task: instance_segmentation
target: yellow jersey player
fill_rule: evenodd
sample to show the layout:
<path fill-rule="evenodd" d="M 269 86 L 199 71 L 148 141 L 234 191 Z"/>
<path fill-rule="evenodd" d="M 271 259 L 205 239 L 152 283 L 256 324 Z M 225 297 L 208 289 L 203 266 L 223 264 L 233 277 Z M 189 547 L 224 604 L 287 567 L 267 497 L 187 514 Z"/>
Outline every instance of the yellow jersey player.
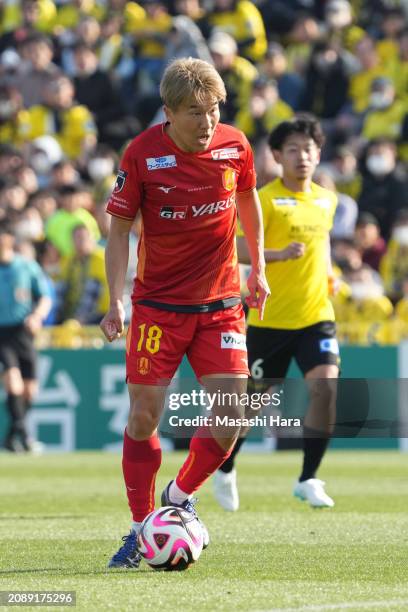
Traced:
<path fill-rule="evenodd" d="M 329 297 L 333 282 L 330 253 L 329 232 L 332 226 L 337 201 L 336 194 L 312 182 L 312 177 L 319 162 L 324 136 L 317 120 L 307 114 L 281 123 L 270 134 L 269 145 L 277 162 L 282 166 L 282 176 L 264 186 L 259 192 L 263 212 L 266 272 L 271 294 L 266 304 L 264 319 L 260 319 L 255 309 L 250 309 L 248 321 L 247 342 L 249 364 L 253 381 L 265 390 L 271 386 L 271 379 L 280 379 L 286 376 L 291 360 L 295 359 L 306 380 L 310 391 L 310 405 L 303 423 L 303 468 L 294 489 L 294 495 L 316 507 L 332 507 L 334 503 L 324 490 L 324 483 L 315 476 L 327 447 L 335 420 L 336 381 L 339 371 L 339 349 L 335 334 L 334 312 Z M 241 430 L 240 438 L 230 456 L 214 475 L 215 496 L 224 509 L 233 511 L 238 509 L 239 503 L 234 459 L 245 438 L 245 431 Z M 249 257 L 245 238 L 238 234 L 237 242 L 240 263 L 248 263 Z"/>

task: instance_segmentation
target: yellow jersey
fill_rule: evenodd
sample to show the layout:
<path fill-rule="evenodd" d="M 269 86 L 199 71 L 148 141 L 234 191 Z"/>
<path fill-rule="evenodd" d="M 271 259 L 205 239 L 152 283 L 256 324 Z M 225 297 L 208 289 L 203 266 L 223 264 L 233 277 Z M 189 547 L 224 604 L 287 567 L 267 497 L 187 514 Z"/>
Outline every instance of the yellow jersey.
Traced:
<path fill-rule="evenodd" d="M 327 243 L 337 203 L 337 197 L 335 193 L 312 183 L 310 192 L 292 192 L 285 187 L 280 177 L 264 186 L 259 192 L 263 215 L 265 248 L 282 250 L 291 242 L 303 242 L 306 247 L 305 254 L 300 259 L 266 263 L 266 276 L 272 293 L 267 301 L 263 321 L 259 319 L 258 310 L 250 309 L 248 322 L 251 326 L 284 329 L 298 329 L 312 325 L 322 321 L 334 320 L 334 310 L 329 298 L 329 292 L 327 268 Z"/>

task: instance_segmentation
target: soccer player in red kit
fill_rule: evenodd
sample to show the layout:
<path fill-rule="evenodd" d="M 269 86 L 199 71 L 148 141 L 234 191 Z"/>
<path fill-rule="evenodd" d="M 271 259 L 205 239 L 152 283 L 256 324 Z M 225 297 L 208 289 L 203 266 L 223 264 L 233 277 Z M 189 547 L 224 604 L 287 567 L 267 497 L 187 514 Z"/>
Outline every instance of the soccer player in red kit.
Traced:
<path fill-rule="evenodd" d="M 141 522 L 154 507 L 155 478 L 161 462 L 161 452 L 157 429 L 164 404 L 166 389 L 185 354 L 206 391 L 236 394 L 245 393 L 248 373 L 244 315 L 240 300 L 239 278 L 235 239 L 237 207 L 250 252 L 252 269 L 248 282 L 250 292 L 249 305 L 258 307 L 261 317 L 269 289 L 264 275 L 263 228 L 251 148 L 243 134 L 235 128 L 219 123 L 219 105 L 226 97 L 224 83 L 214 67 L 204 61 L 190 58 L 173 61 L 166 69 L 159 87 L 167 122 L 148 129 L 136 137 L 125 151 L 113 192 L 107 207 L 112 219 L 106 251 L 106 270 L 110 293 L 110 309 L 100 324 L 109 342 L 120 337 L 124 329 L 124 312 L 122 301 L 129 248 L 129 232 L 137 212 L 141 211 L 143 227 L 138 249 L 138 265 L 132 297 L 133 311 L 127 336 L 126 365 L 130 404 L 130 412 L 124 438 L 122 466 L 129 504 L 133 517 L 132 527 L 122 546 L 109 562 L 109 567 L 138 567 L 137 535 Z M 221 436 L 214 425 L 198 429 L 191 441 L 189 454 L 175 480 L 171 481 L 162 494 L 162 505 L 178 505 L 195 514 L 192 495 L 229 456 L 240 427 L 229 429 Z M 243 410 L 238 403 L 228 407 L 230 416 L 240 417 Z M 208 545 L 208 533 L 202 523 L 204 543 Z M 222 413 L 223 407 L 217 405 L 214 410 Z"/>

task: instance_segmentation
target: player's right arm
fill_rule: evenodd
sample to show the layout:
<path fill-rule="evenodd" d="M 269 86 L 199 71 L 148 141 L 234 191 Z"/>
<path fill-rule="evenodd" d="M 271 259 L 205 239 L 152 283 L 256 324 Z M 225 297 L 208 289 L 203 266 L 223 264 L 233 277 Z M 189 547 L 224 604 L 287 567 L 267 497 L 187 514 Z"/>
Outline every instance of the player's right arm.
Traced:
<path fill-rule="evenodd" d="M 123 305 L 123 295 L 129 256 L 129 233 L 134 221 L 112 216 L 111 222 L 105 254 L 105 263 L 106 275 L 109 289 L 110 303 L 109 311 L 105 315 L 100 324 L 100 326 L 108 341 L 110 342 L 120 337 L 124 330 L 124 325 L 125 313 Z"/>

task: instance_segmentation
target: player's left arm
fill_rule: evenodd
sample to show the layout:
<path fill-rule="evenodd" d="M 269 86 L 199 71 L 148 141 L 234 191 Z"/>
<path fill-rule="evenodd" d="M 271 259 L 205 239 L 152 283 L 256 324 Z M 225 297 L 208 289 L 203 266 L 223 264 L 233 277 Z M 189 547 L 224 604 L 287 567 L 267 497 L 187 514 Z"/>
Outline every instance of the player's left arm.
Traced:
<path fill-rule="evenodd" d="M 247 299 L 248 306 L 254 308 L 258 308 L 260 319 L 262 319 L 266 300 L 270 293 L 270 290 L 266 279 L 265 272 L 264 241 L 264 234 L 261 204 L 255 188 L 244 192 L 237 193 L 236 198 L 239 217 L 240 221 L 247 243 L 252 269 L 247 281 L 248 289 L 250 294 Z"/>

